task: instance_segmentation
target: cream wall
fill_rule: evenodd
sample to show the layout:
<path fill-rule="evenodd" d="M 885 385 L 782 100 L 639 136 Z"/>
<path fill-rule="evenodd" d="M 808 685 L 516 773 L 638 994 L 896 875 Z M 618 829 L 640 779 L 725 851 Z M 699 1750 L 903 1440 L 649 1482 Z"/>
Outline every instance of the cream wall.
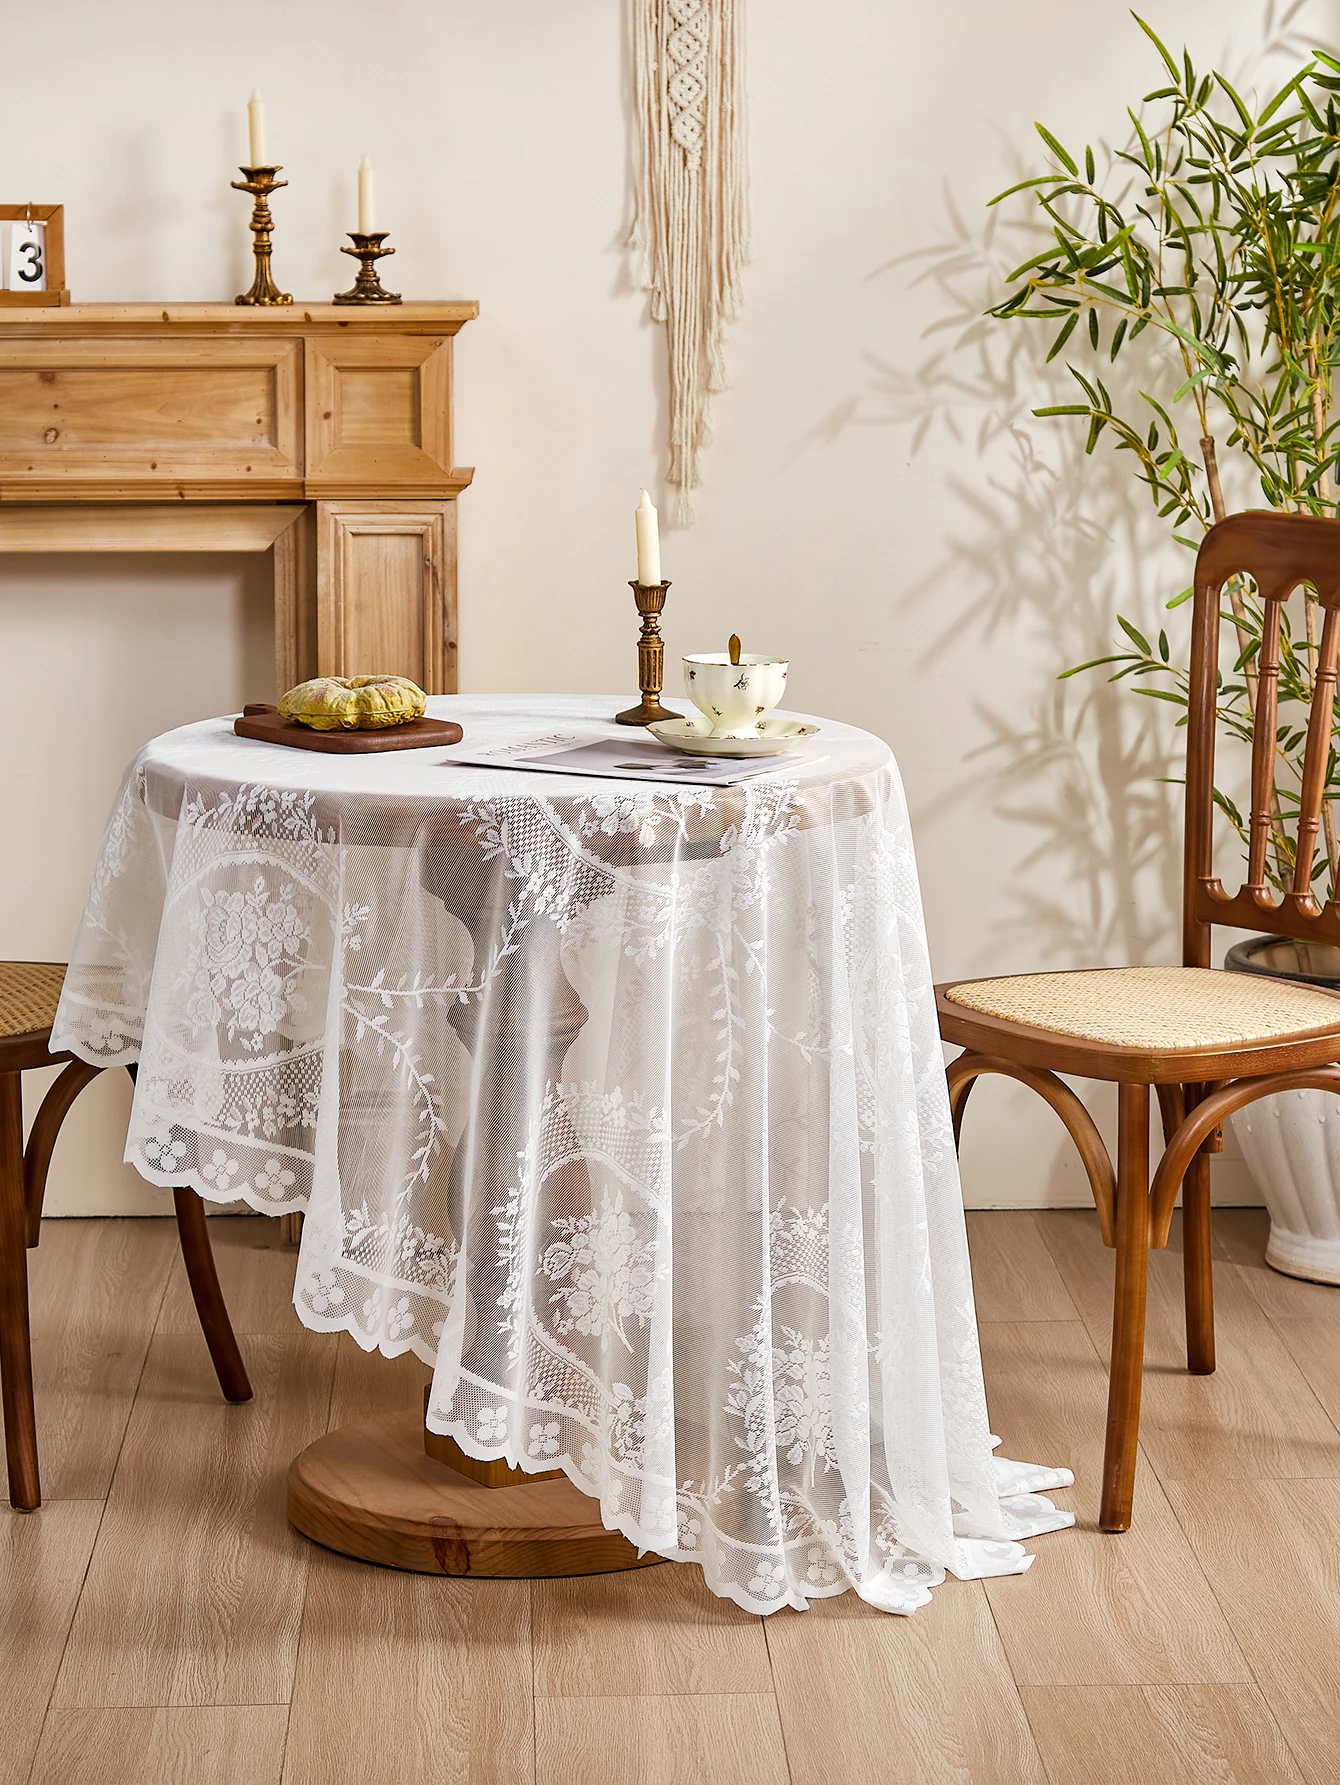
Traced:
<path fill-rule="evenodd" d="M 871 726 L 897 750 L 914 814 L 934 963 L 941 977 L 1041 965 L 1174 959 L 1170 805 L 1158 786 L 1160 722 L 1095 683 L 1057 685 L 1057 670 L 1106 646 L 1114 604 L 1151 617 L 1179 576 L 1124 475 L 1027 411 L 1051 391 L 1027 334 L 974 322 L 1018 231 L 988 242 L 984 200 L 1036 161 L 1035 116 L 1074 140 L 1119 137 L 1125 103 L 1157 83 L 1159 69 L 1121 0 L 896 6 L 885 0 L 752 0 L 749 71 L 755 248 L 694 530 L 664 539 L 669 653 L 710 647 L 735 628 L 751 646 L 788 651 L 796 705 Z M 382 220 L 398 249 L 389 283 L 410 297 L 478 297 L 483 313 L 458 339 L 458 461 L 479 467 L 461 506 L 461 675 L 465 690 L 624 690 L 632 677 L 631 506 L 665 461 L 663 347 L 621 252 L 630 206 L 627 38 L 619 0 L 394 0 L 371 9 L 354 1 L 235 0 L 227 9 L 135 0 L 120 8 L 72 0 L 7 14 L 5 65 L 39 72 L 0 108 L 0 198 L 65 203 L 69 281 L 76 299 L 224 299 L 250 281 L 245 199 L 227 188 L 245 144 L 245 98 L 259 83 L 289 187 L 275 199 L 278 279 L 302 299 L 349 283 L 338 245 L 353 219 L 353 169 L 365 150 L 378 167 Z M 268 594 L 256 560 L 218 558 L 0 561 L 0 647 L 3 651 L 0 948 L 18 957 L 64 955 L 104 818 L 126 758 L 154 731 L 270 693 Z M 1084 1201 L 1081 1177 L 1041 1112 L 1003 1086 L 980 1089 L 964 1157 L 966 1194 L 976 1204 Z M 75 1110 L 52 1183 L 53 1209 L 150 1208 L 151 1194 L 119 1160 L 126 1089 L 108 1078 Z M 1237 73 L 1263 33 L 1259 1 L 1162 0 L 1154 23 Z M 1330 32 L 1330 2 L 1299 14 L 1294 27 Z M 1244 1195 L 1241 1169 L 1224 1160 L 1220 1193 Z"/>

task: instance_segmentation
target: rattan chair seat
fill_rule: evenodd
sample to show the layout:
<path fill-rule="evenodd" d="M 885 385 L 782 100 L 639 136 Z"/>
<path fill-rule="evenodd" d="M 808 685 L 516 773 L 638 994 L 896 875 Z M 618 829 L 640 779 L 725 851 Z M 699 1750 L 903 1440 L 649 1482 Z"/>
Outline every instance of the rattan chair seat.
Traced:
<path fill-rule="evenodd" d="M 1335 1028 L 1340 1037 L 1340 996 L 1302 984 L 1242 973 L 1183 967 L 1136 967 L 1026 974 L 952 984 L 942 992 L 946 1001 L 983 1015 L 1099 1044 L 1154 1050 L 1237 1048 Z"/>
<path fill-rule="evenodd" d="M 64 963 L 20 962 L 0 962 L 0 1039 L 47 1032 L 54 1021 L 66 970 Z"/>

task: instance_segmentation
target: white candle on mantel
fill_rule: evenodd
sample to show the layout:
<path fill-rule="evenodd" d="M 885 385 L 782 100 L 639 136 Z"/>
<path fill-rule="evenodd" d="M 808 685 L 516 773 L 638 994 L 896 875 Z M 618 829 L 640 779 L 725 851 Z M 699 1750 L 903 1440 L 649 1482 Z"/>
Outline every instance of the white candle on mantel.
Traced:
<path fill-rule="evenodd" d="M 643 585 L 659 585 L 662 580 L 657 510 L 651 502 L 648 492 L 643 488 L 640 502 L 635 511 L 635 520 L 637 551 L 637 581 Z"/>
<path fill-rule="evenodd" d="M 250 167 L 268 166 L 265 104 L 258 89 L 254 89 L 248 104 L 249 139 L 250 147 Z"/>
<path fill-rule="evenodd" d="M 373 234 L 376 229 L 376 176 L 367 154 L 362 157 L 358 171 L 358 233 L 365 235 Z"/>

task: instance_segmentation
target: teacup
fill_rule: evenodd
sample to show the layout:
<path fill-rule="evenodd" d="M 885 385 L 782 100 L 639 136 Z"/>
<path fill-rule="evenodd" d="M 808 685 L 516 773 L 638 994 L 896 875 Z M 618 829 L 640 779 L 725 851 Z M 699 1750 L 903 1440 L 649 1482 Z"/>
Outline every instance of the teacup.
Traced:
<path fill-rule="evenodd" d="M 738 663 L 732 663 L 727 653 L 694 654 L 683 658 L 686 694 L 711 722 L 714 735 L 736 737 L 754 734 L 762 729 L 766 714 L 779 703 L 785 691 L 789 661 L 765 656 L 741 654 Z"/>

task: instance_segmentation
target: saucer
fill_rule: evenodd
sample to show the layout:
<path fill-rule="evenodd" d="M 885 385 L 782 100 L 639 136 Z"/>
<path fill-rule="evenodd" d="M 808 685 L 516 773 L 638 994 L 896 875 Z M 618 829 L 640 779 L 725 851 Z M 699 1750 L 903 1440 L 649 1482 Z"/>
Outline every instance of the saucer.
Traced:
<path fill-rule="evenodd" d="M 705 718 L 694 716 L 663 720 L 650 724 L 646 729 L 659 742 L 671 748 L 691 754 L 728 759 L 770 756 L 786 753 L 818 733 L 819 726 L 794 720 L 772 719 L 761 720 L 751 734 L 737 737 L 715 735 Z"/>

